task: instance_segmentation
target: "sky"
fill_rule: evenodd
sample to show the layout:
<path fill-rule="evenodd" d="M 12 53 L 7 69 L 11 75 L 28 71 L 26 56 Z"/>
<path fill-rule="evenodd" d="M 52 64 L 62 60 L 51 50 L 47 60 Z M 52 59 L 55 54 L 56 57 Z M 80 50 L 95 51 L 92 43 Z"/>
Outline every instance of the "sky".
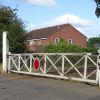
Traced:
<path fill-rule="evenodd" d="M 89 38 L 92 37 L 96 37 L 100 36 L 100 18 L 97 18 L 95 14 L 95 11 L 96 5 L 94 1 L 95 0 L 0 0 L 4 5 L 9 6 L 13 8 L 17 8 L 18 10 L 18 17 L 22 19 L 24 22 L 26 26 L 26 29 L 29 31 L 36 29 L 52 26 L 57 25 L 70 23 L 72 25 L 80 31 Z"/>

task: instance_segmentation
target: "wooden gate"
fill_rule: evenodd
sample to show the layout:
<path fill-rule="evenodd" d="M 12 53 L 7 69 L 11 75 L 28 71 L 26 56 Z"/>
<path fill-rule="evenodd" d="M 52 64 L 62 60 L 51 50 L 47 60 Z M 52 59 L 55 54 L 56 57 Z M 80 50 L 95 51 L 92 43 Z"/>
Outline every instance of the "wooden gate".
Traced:
<path fill-rule="evenodd" d="M 20 73 L 33 75 L 38 76 L 42 76 L 56 78 L 66 79 L 80 81 L 92 83 L 99 84 L 100 87 L 100 68 L 99 70 L 100 64 L 99 65 L 100 60 L 100 56 L 98 53 L 97 55 L 90 53 L 33 53 L 31 54 L 27 53 L 17 54 L 13 54 L 9 53 L 9 49 L 8 48 L 9 44 L 7 38 L 7 34 L 5 31 L 3 34 L 3 72 L 7 72 Z"/>

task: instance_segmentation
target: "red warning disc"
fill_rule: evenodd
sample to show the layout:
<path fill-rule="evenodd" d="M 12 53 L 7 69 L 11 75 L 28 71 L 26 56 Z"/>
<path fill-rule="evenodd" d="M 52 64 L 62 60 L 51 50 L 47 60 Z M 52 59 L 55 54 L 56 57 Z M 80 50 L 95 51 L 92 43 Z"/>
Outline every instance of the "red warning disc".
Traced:
<path fill-rule="evenodd" d="M 40 62 L 39 58 L 36 58 L 35 57 L 34 62 L 33 66 L 36 71 L 39 70 L 40 66 Z"/>

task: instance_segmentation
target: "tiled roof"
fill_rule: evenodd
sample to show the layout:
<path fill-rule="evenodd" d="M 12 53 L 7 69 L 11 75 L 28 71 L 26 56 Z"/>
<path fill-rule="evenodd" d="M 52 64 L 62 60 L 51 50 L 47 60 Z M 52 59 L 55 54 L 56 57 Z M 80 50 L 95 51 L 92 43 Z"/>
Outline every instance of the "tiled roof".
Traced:
<path fill-rule="evenodd" d="M 45 38 L 49 37 L 51 35 L 55 32 L 56 32 L 62 28 L 65 24 L 61 25 L 57 26 L 59 25 L 50 27 L 39 29 L 34 30 L 26 34 L 26 40 L 36 39 Z"/>
<path fill-rule="evenodd" d="M 78 30 L 73 27 L 72 25 L 68 24 L 64 24 L 62 25 L 58 25 L 50 27 L 38 29 L 32 31 L 26 34 L 26 40 L 37 39 L 43 38 L 47 38 L 56 32 L 62 29 L 64 26 L 69 27 L 73 29 L 73 28 L 78 31 Z M 86 37 L 86 36 L 82 34 L 82 35 Z M 81 33 L 81 32 L 80 31 L 80 33 Z"/>

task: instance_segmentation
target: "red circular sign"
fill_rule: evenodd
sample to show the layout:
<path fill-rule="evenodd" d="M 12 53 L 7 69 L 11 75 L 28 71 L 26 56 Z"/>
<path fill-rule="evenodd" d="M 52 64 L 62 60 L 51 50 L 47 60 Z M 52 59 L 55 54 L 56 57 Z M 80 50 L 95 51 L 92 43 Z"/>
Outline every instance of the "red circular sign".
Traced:
<path fill-rule="evenodd" d="M 35 70 L 39 70 L 40 66 L 40 62 L 38 58 L 35 58 L 34 61 L 34 66 L 33 66 Z"/>

